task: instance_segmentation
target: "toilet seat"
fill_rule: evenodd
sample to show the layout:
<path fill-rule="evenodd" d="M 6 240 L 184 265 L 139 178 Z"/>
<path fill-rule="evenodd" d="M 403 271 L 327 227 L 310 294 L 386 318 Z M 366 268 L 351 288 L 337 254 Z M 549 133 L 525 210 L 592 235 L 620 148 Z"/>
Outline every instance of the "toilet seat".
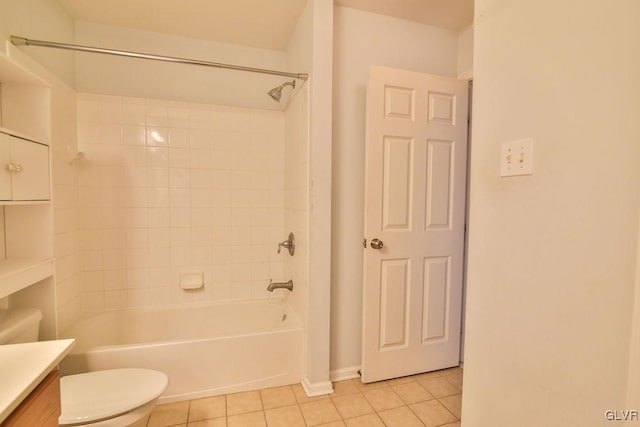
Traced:
<path fill-rule="evenodd" d="M 89 424 L 119 416 L 143 406 L 157 399 L 166 389 L 168 385 L 168 378 L 164 373 L 146 369 L 113 369 L 92 372 L 62 377 L 60 381 L 62 413 L 59 418 L 60 426 Z"/>

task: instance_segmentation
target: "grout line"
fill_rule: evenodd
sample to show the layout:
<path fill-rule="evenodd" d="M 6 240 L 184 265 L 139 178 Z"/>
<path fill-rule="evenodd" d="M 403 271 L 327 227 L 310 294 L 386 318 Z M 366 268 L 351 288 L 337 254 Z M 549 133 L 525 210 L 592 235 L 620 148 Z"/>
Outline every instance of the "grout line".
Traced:
<path fill-rule="evenodd" d="M 262 390 L 264 389 L 260 389 L 259 391 L 258 389 L 258 397 L 259 395 L 261 405 L 264 422 L 265 422 L 265 426 L 268 426 L 268 423 L 266 417 L 266 412 L 264 402 L 262 396 Z"/>
<path fill-rule="evenodd" d="M 187 409 L 187 416 L 186 423 L 188 426 L 190 419 L 190 414 L 192 399 L 190 399 L 189 402 Z"/>
<path fill-rule="evenodd" d="M 223 395 L 224 399 L 224 403 L 225 415 L 224 414 L 225 420 L 225 425 L 227 420 L 228 415 L 227 400 L 227 394 L 225 394 Z"/>

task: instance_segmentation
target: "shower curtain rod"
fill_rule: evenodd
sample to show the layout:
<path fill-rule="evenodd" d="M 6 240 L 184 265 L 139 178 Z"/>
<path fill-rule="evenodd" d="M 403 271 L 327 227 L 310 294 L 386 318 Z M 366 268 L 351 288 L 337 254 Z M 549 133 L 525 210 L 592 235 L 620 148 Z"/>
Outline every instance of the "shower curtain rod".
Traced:
<path fill-rule="evenodd" d="M 21 45 L 32 46 L 46 47 L 76 51 L 95 53 L 135 58 L 176 63 L 227 69 L 274 75 L 288 77 L 306 81 L 309 75 L 305 73 L 294 73 L 250 67 L 196 60 L 185 58 L 173 57 L 142 53 L 101 48 L 70 44 L 37 40 L 11 35 L 10 39 L 13 44 L 17 46 Z"/>

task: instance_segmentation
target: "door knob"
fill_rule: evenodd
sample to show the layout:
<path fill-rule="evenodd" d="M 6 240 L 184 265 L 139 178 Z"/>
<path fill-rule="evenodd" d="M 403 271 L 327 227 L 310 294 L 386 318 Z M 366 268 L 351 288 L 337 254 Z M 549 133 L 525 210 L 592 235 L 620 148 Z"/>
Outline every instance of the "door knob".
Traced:
<path fill-rule="evenodd" d="M 380 240 L 376 238 L 375 238 L 371 240 L 370 244 L 371 248 L 376 249 L 380 249 L 384 246 L 383 241 Z"/>

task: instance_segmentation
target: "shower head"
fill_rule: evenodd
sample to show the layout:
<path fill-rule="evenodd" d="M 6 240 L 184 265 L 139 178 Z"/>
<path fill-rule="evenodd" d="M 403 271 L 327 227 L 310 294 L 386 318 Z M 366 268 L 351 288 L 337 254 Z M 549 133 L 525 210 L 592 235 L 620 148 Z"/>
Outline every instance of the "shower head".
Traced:
<path fill-rule="evenodd" d="M 292 86 L 292 89 L 295 89 L 295 85 L 296 81 L 292 80 L 291 82 L 286 82 L 279 86 L 274 88 L 267 92 L 268 95 L 277 102 L 280 102 L 281 97 L 283 88 L 287 86 Z"/>

